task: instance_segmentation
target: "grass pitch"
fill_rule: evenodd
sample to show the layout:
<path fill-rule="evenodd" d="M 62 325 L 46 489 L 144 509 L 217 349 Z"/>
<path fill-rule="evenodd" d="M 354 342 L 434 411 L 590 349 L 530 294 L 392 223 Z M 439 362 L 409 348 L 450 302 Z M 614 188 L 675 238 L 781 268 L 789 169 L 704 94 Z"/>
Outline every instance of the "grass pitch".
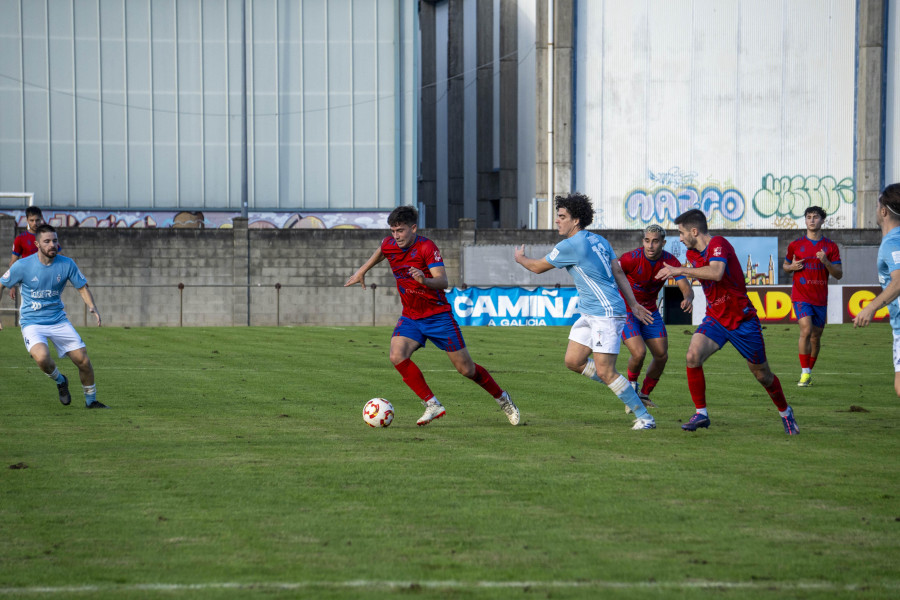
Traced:
<path fill-rule="evenodd" d="M 470 353 L 510 392 L 522 411 L 522 425 L 513 428 L 485 392 L 455 372 L 444 354 L 430 345 L 414 355 L 433 390 L 448 409 L 446 417 L 420 429 L 414 424 L 423 409 L 387 359 L 390 328 L 81 329 L 97 373 L 98 397 L 111 411 L 85 411 L 75 368 L 67 359 L 58 362 L 72 383 L 73 405 L 60 406 L 55 387 L 28 358 L 17 329 L 0 332 L 0 597 L 237 598 L 249 597 L 408 598 L 695 598 L 698 593 L 721 598 L 894 598 L 900 595 L 900 404 L 893 391 L 890 333 L 886 327 L 828 326 L 811 388 L 798 389 L 797 326 L 775 325 L 764 330 L 769 358 L 795 410 L 802 435 L 785 436 L 777 411 L 735 350 L 728 346 L 706 362 L 711 428 L 690 434 L 678 426 L 694 412 L 686 387 L 684 357 L 692 327 L 670 326 L 670 364 L 655 392 L 657 431 L 632 431 L 622 405 L 607 388 L 568 371 L 562 363 L 568 328 L 465 328 Z M 397 415 L 391 428 L 376 430 L 363 425 L 363 403 L 375 395 L 391 399 Z"/>

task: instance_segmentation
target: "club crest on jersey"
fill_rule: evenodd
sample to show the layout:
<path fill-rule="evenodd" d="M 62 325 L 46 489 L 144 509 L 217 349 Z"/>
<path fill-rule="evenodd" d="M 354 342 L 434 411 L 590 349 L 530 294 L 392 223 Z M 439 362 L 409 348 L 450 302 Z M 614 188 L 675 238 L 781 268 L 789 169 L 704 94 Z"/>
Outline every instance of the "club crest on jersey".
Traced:
<path fill-rule="evenodd" d="M 722 248 L 720 247 L 716 247 L 714 250 L 713 255 L 718 257 L 722 255 Z"/>
<path fill-rule="evenodd" d="M 57 274 L 56 279 L 56 280 L 58 284 L 61 280 L 61 275 L 59 274 Z"/>

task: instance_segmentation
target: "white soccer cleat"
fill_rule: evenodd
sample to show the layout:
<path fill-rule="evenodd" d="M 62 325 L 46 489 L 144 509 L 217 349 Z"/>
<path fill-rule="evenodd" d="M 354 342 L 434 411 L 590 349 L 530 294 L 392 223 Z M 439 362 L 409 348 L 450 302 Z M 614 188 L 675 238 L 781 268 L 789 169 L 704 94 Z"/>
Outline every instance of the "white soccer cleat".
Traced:
<path fill-rule="evenodd" d="M 419 426 L 423 426 L 428 424 L 434 420 L 443 417 L 446 413 L 445 409 L 437 400 L 433 399 L 425 403 L 425 413 L 418 419 L 417 424 Z"/>
<path fill-rule="evenodd" d="M 650 418 L 636 419 L 632 428 L 634 430 L 655 429 L 656 425 L 655 421 L 652 417 Z"/>
<path fill-rule="evenodd" d="M 504 391 L 501 399 L 500 408 L 506 415 L 511 425 L 516 426 L 520 421 L 520 411 L 511 399 L 508 392 Z"/>

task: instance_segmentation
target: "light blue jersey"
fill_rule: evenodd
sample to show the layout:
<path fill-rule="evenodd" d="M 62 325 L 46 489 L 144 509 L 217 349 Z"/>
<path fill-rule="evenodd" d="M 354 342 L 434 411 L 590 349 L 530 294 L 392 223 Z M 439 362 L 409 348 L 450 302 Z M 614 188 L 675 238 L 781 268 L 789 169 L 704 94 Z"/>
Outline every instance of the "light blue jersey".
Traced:
<path fill-rule="evenodd" d="M 67 321 L 61 294 L 67 283 L 71 282 L 76 289 L 82 289 L 88 282 L 72 259 L 58 254 L 50 265 L 44 265 L 40 261 L 38 252 L 28 257 L 16 261 L 0 279 L 0 284 L 9 288 L 21 283 L 20 323 L 23 327 L 29 325 L 51 325 Z"/>
<path fill-rule="evenodd" d="M 886 288 L 891 281 L 891 272 L 900 269 L 900 227 L 895 227 L 883 237 L 878 253 L 877 264 L 878 277 L 882 288 Z M 889 303 L 889 309 L 890 321 L 894 334 L 900 335 L 900 297 Z"/>
<path fill-rule="evenodd" d="M 579 310 L 581 314 L 604 317 L 625 317 L 626 307 L 612 272 L 611 263 L 617 259 L 607 239 L 596 234 L 583 230 L 560 242 L 556 246 L 545 258 L 554 267 L 566 269 L 572 276 L 579 295 Z"/>

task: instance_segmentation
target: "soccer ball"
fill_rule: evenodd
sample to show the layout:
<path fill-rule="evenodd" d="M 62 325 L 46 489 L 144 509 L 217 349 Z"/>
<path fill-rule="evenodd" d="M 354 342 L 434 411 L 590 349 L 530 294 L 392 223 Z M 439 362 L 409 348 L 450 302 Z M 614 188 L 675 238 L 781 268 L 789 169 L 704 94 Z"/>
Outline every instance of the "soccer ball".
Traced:
<path fill-rule="evenodd" d="M 366 403 L 363 412 L 363 420 L 371 427 L 388 427 L 392 422 L 394 415 L 393 407 L 390 402 L 382 398 L 373 398 Z"/>

